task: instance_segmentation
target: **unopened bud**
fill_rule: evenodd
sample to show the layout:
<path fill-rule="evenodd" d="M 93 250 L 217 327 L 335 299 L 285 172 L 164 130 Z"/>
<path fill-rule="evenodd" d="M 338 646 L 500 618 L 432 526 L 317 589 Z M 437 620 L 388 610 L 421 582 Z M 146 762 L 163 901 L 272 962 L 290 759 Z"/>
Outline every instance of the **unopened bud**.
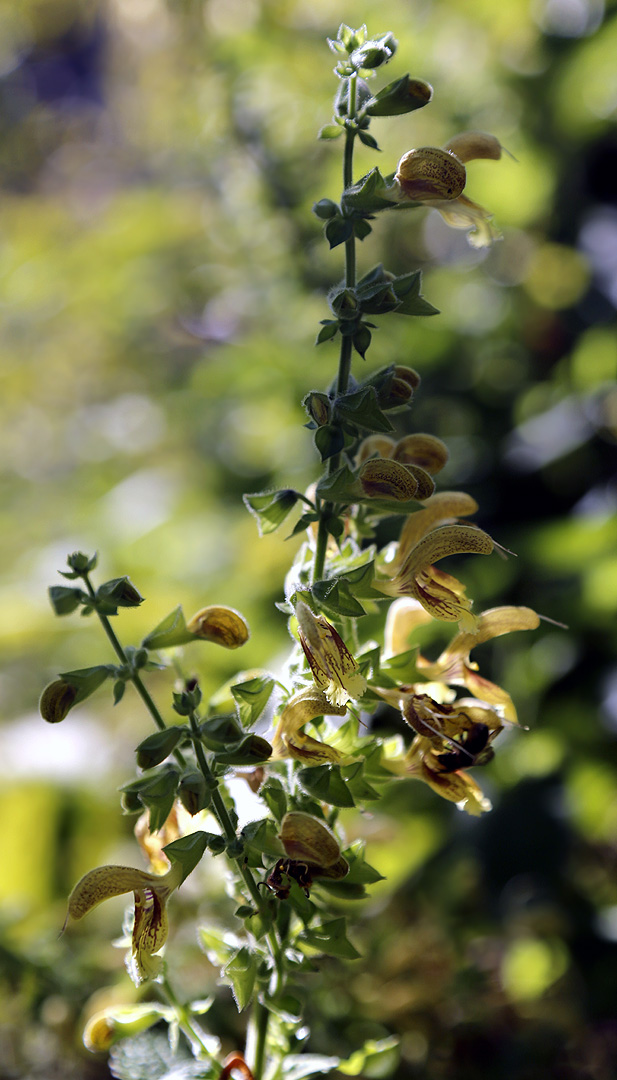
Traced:
<path fill-rule="evenodd" d="M 392 455 L 393 459 L 404 464 L 418 465 L 432 475 L 440 471 L 446 464 L 449 456 L 447 448 L 441 440 L 429 434 L 421 433 L 415 433 L 402 438 L 397 444 Z"/>
<path fill-rule="evenodd" d="M 42 718 L 50 723 L 59 723 L 65 718 L 75 702 L 78 692 L 77 688 L 61 679 L 58 679 L 48 685 L 42 692 L 39 703 L 39 707 Z"/>
<path fill-rule="evenodd" d="M 249 627 L 242 615 L 234 609 L 224 606 L 208 606 L 197 612 L 187 623 L 187 630 L 197 637 L 220 645 L 229 649 L 235 649 L 245 644 L 250 635 Z"/>
<path fill-rule="evenodd" d="M 303 404 L 308 414 L 315 423 L 320 427 L 327 425 L 330 421 L 331 415 L 331 402 L 329 397 L 324 393 L 313 391 L 304 398 Z"/>

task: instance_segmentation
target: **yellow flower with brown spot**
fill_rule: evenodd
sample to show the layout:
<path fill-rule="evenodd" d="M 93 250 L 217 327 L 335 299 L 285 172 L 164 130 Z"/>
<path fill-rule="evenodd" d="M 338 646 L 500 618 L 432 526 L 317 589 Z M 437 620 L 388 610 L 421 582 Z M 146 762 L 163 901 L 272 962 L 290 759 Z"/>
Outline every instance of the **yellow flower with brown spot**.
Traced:
<path fill-rule="evenodd" d="M 147 979 L 154 979 L 160 974 L 162 961 L 158 954 L 167 940 L 168 924 L 166 905 L 169 896 L 182 882 L 182 866 L 176 862 L 166 874 L 156 875 L 131 867 L 108 865 L 96 868 L 85 874 L 73 889 L 69 897 L 67 918 L 81 919 L 100 903 L 115 896 L 133 892 L 135 905 L 131 952 L 127 960 L 127 968 L 136 986 Z"/>
<path fill-rule="evenodd" d="M 338 633 L 324 616 L 316 616 L 303 601 L 299 601 L 295 608 L 300 643 L 310 666 L 316 686 L 323 692 L 328 701 L 335 706 L 345 706 L 349 700 L 362 697 L 366 688 L 366 681 L 359 671 L 354 658 Z"/>
<path fill-rule="evenodd" d="M 467 179 L 465 164 L 469 161 L 479 159 L 499 160 L 504 149 L 494 136 L 470 130 L 454 137 L 442 147 L 422 147 L 408 151 L 399 161 L 389 197 L 398 203 L 410 202 L 423 204 L 436 209 L 451 228 L 466 229 L 468 242 L 478 248 L 490 246 L 500 235 L 493 225 L 490 213 L 463 194 Z"/>

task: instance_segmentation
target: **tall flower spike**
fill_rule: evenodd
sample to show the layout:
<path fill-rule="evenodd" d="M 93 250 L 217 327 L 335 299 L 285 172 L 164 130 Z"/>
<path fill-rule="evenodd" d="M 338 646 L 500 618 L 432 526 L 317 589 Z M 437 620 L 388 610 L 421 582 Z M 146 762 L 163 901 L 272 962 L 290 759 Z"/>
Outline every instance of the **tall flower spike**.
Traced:
<path fill-rule="evenodd" d="M 489 246 L 500 235 L 491 222 L 491 214 L 463 194 L 466 180 L 465 162 L 480 158 L 496 160 L 500 159 L 502 152 L 501 143 L 493 136 L 485 133 L 472 131 L 462 133 L 452 138 L 443 148 L 433 147 L 421 147 L 407 152 L 399 161 L 390 196 L 394 201 L 402 203 L 409 201 L 426 205 L 436 209 L 451 228 L 468 230 L 467 240 L 473 246 L 479 248 Z"/>
<path fill-rule="evenodd" d="M 168 931 L 166 904 L 170 894 L 179 886 L 182 880 L 182 866 L 176 862 L 165 875 L 156 875 L 131 867 L 107 865 L 89 871 L 76 885 L 69 896 L 67 918 L 81 919 L 100 903 L 117 895 L 133 892 L 135 900 L 135 912 L 131 951 L 127 964 L 130 976 L 137 985 L 148 979 L 156 978 L 161 970 L 161 959 L 155 956 L 166 942 Z"/>
<path fill-rule="evenodd" d="M 355 660 L 335 628 L 322 616 L 315 616 L 303 601 L 298 601 L 295 611 L 297 620 L 300 643 L 309 663 L 316 686 L 322 691 L 329 702 L 336 706 L 343 706 L 350 700 L 362 697 L 366 688 L 366 680 L 358 670 Z"/>

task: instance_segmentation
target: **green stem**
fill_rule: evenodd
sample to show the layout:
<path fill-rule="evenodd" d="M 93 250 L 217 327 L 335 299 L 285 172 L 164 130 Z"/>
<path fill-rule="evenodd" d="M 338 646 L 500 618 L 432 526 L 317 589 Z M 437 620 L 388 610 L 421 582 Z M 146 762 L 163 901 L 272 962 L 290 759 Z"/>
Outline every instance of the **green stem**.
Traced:
<path fill-rule="evenodd" d="M 189 1009 L 180 1002 L 166 976 L 162 976 L 159 982 L 163 995 L 173 1010 L 178 1024 L 194 1050 L 197 1049 L 200 1058 L 210 1058 L 211 1056 L 200 1035 L 193 1025 Z"/>
<path fill-rule="evenodd" d="M 253 1059 L 251 1066 L 254 1080 L 261 1080 L 262 1075 L 265 1062 L 265 1057 L 267 1033 L 270 1013 L 268 1009 L 260 1002 L 256 1000 L 253 1009 L 253 1021 L 255 1036 Z"/>
<path fill-rule="evenodd" d="M 312 583 L 323 578 L 329 533 L 327 527 L 327 521 L 333 511 L 333 504 L 325 501 L 321 506 L 321 513 L 313 565 Z M 346 393 L 349 384 L 353 349 L 351 336 L 342 336 L 341 341 L 336 389 L 337 396 Z M 353 182 L 353 155 L 356 130 L 348 127 L 345 134 L 345 143 L 343 165 L 343 187 L 345 191 Z M 356 260 L 355 237 L 354 232 L 345 242 L 345 287 L 353 289 L 356 283 Z M 352 121 L 356 113 L 356 93 L 357 77 L 354 73 L 349 79 L 348 117 Z M 331 475 L 339 466 L 340 454 L 328 458 L 327 475 Z"/>
<path fill-rule="evenodd" d="M 137 671 L 133 671 L 130 679 L 141 698 L 159 730 L 165 730 L 167 726 L 158 709 Z M 107 617 L 97 610 L 95 606 L 99 620 L 114 651 L 123 665 L 129 667 L 128 658 Z M 84 574 L 83 579 L 89 594 L 93 601 L 97 600 L 96 595 L 88 575 Z M 174 755 L 179 764 L 184 767 L 186 763 L 182 753 L 176 749 Z"/>

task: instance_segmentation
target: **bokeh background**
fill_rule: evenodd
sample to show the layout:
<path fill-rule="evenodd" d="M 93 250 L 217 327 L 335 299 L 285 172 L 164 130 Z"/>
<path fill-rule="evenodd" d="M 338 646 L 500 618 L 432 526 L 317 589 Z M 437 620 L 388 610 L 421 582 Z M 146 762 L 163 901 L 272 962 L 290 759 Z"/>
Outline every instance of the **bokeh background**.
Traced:
<path fill-rule="evenodd" d="M 39 689 L 58 672 L 112 659 L 93 620 L 54 619 L 45 594 L 71 550 L 99 551 L 103 577 L 128 573 L 148 601 L 118 621 L 124 643 L 136 642 L 179 602 L 189 614 L 206 603 L 229 603 L 245 613 L 254 631 L 240 664 L 273 668 L 288 646 L 285 618 L 274 608 L 296 540 L 259 539 L 240 496 L 270 485 L 303 488 L 316 476 L 316 462 L 300 401 L 308 390 L 325 388 L 337 363 L 334 345 L 312 346 L 328 288 L 341 274 L 341 248 L 329 253 L 311 205 L 340 193 L 340 145 L 315 141 L 316 131 L 330 119 L 334 60 L 323 42 L 342 22 L 396 35 L 400 51 L 377 85 L 410 71 L 435 86 L 434 103 L 421 112 L 372 124 L 383 152 L 358 148 L 357 175 L 377 164 L 390 173 L 403 152 L 473 127 L 495 133 L 515 158 L 470 164 L 467 192 L 493 211 L 504 238 L 488 254 L 475 252 L 433 212 L 381 218 L 359 252 L 364 271 L 381 259 L 395 272 L 424 267 L 424 293 L 443 313 L 427 320 L 390 317 L 375 338 L 366 370 L 396 361 L 417 367 L 424 378 L 410 422 L 445 439 L 452 455 L 441 485 L 469 490 L 482 506 L 478 522 L 517 557 L 467 562 L 463 572 L 479 609 L 503 602 L 527 604 L 560 623 L 484 647 L 484 671 L 509 686 L 528 731 L 506 740 L 482 778 L 496 808 L 473 822 L 414 782 L 398 784 L 371 815 L 347 818 L 349 834 L 367 836 L 369 858 L 388 879 L 356 913 L 355 938 L 365 955 L 348 969 L 329 962 L 310 985 L 311 1049 L 346 1054 L 367 1036 L 400 1035 L 400 1059 L 384 1058 L 371 1075 L 451 1080 L 612 1080 L 617 1068 L 617 691 L 616 340 L 617 266 L 617 4 L 600 0 L 339 0 L 3 0 L 0 4 L 0 467 L 2 471 L 0 813 L 4 828 L 0 890 L 0 1078 L 109 1077 L 108 1061 L 88 1054 L 79 1043 L 84 1015 L 102 1000 L 135 997 L 111 940 L 119 931 L 122 903 L 97 910 L 85 931 L 57 941 L 69 889 L 82 872 L 103 861 L 137 862 L 131 819 L 120 816 L 116 786 L 132 776 L 134 746 L 150 729 L 130 695 L 116 711 L 102 692 L 53 729 L 37 717 Z M 187 892 L 173 951 L 188 993 L 216 991 L 216 974 L 193 948 L 195 917 L 212 918 L 226 903 L 215 871 Z M 211 691 L 237 669 L 237 657 L 205 649 L 187 658 Z M 232 1050 L 243 1030 L 228 992 L 219 990 L 212 1024 Z"/>

